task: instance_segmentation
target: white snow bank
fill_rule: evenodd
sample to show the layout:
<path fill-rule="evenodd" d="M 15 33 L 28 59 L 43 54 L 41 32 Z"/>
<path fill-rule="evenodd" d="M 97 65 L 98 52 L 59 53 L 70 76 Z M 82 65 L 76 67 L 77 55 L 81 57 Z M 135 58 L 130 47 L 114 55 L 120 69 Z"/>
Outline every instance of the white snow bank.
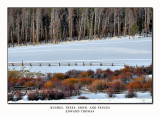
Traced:
<path fill-rule="evenodd" d="M 55 100 L 45 100 L 41 101 L 43 100 L 33 101 L 27 101 L 26 98 L 23 98 L 23 100 L 20 100 L 16 102 L 17 101 L 10 101 L 7 103 L 152 103 L 152 97 L 151 97 L 149 92 L 143 92 L 145 93 L 139 92 L 137 92 L 137 97 L 135 98 L 125 98 L 125 94 L 114 94 L 114 97 L 110 98 L 108 96 L 106 93 L 94 93 L 86 92 L 82 92 L 82 94 L 78 96 L 72 96 L 71 99 L 67 99 Z M 80 96 L 84 96 L 88 98 L 90 99 L 76 99 Z"/>

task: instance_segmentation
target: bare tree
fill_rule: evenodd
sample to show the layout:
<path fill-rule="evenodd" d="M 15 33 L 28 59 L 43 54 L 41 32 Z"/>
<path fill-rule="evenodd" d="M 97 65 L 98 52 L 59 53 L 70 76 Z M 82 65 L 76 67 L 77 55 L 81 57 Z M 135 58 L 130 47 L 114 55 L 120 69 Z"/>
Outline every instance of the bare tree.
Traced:
<path fill-rule="evenodd" d="M 75 8 L 68 8 L 68 13 L 69 13 L 68 17 L 69 21 L 69 33 L 70 41 L 72 41 L 72 35 L 73 21 L 73 15 L 72 17 L 74 9 Z"/>
<path fill-rule="evenodd" d="M 98 9 L 99 8 L 95 8 L 94 10 L 95 14 L 95 18 L 94 27 L 94 39 L 96 39 L 96 33 L 97 21 Z"/>
<path fill-rule="evenodd" d="M 14 48 L 13 34 L 14 20 L 13 14 L 13 10 L 14 9 L 10 8 L 8 10 L 8 41 L 9 39 L 9 34 L 10 36 L 11 44 Z M 10 35 L 9 33 L 10 31 Z"/>
<path fill-rule="evenodd" d="M 81 13 L 81 17 L 79 30 L 79 35 L 78 40 L 80 40 L 81 36 L 81 34 L 83 26 L 84 16 L 84 11 L 85 13 L 84 8 L 82 8 L 80 12 L 81 12 L 80 15 Z"/>
<path fill-rule="evenodd" d="M 86 31 L 86 25 L 88 13 L 88 8 L 85 8 L 84 13 L 84 23 L 83 36 L 83 41 L 85 39 Z"/>
<path fill-rule="evenodd" d="M 38 8 L 36 10 L 36 33 L 37 45 L 39 44 L 39 30 L 40 26 L 41 22 L 40 24 L 41 18 L 40 19 L 41 15 L 41 10 L 42 9 Z"/>
<path fill-rule="evenodd" d="M 118 9 L 114 8 L 114 38 L 115 36 L 116 26 L 116 22 L 117 10 Z"/>
<path fill-rule="evenodd" d="M 35 39 L 34 32 L 35 28 L 34 27 L 35 24 L 34 23 L 35 17 L 34 19 L 35 14 L 34 11 L 34 7 L 32 10 L 32 42 L 34 46 L 35 44 L 35 42 L 34 37 Z"/>
<path fill-rule="evenodd" d="M 18 12 L 17 15 L 16 22 L 16 26 L 17 38 L 18 46 L 20 46 L 20 39 L 19 35 L 20 31 L 20 16 Z"/>

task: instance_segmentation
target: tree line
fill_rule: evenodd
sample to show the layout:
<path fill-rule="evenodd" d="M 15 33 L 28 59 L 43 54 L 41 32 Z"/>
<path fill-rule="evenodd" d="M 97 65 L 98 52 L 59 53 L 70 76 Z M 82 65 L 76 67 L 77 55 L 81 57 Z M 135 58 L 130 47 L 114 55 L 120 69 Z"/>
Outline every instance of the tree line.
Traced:
<path fill-rule="evenodd" d="M 8 8 L 8 47 L 20 46 L 25 45 L 38 45 L 42 43 L 51 43 L 56 44 L 63 41 L 82 40 L 87 39 L 91 40 L 92 39 L 100 39 L 108 37 L 113 37 L 118 36 L 116 37 L 124 36 L 128 35 L 129 37 L 137 34 L 141 35 L 143 33 L 147 35 L 152 31 L 152 14 L 153 16 L 152 8 Z"/>

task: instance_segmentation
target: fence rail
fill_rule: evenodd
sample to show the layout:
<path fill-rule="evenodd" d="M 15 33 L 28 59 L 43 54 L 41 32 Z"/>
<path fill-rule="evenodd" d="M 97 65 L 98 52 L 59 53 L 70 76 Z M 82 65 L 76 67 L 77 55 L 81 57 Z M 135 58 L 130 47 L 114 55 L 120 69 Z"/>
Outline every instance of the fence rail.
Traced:
<path fill-rule="evenodd" d="M 8 66 L 125 66 L 125 63 L 112 63 L 98 62 L 54 62 L 48 63 L 42 62 L 43 63 L 38 62 L 40 63 L 32 62 L 34 63 L 28 63 L 30 62 L 23 63 L 23 61 L 20 63 L 8 63 Z"/>

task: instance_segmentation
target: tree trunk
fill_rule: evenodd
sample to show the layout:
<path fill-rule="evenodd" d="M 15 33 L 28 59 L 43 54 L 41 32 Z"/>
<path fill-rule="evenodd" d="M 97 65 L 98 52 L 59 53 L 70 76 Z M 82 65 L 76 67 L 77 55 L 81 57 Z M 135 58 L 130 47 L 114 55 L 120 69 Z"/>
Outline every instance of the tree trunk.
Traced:
<path fill-rule="evenodd" d="M 25 30 L 25 44 L 27 47 L 27 27 Z"/>
<path fill-rule="evenodd" d="M 99 14 L 98 25 L 98 38 L 100 38 L 100 18 L 101 14 Z"/>
<path fill-rule="evenodd" d="M 130 7 L 129 10 L 129 40 L 130 38 L 130 26 L 131 24 L 130 19 L 131 21 L 130 12 Z"/>
<path fill-rule="evenodd" d="M 71 28 L 70 35 L 70 41 L 72 41 L 72 26 L 73 28 L 72 23 L 72 15 L 71 18 L 71 25 L 70 30 Z"/>
<path fill-rule="evenodd" d="M 114 38 L 115 36 L 115 28 L 116 16 L 116 9 L 114 7 Z"/>
<path fill-rule="evenodd" d="M 81 36 L 81 30 L 83 18 L 83 12 L 82 14 L 80 26 L 79 35 L 78 40 L 80 40 Z"/>
<path fill-rule="evenodd" d="M 23 31 L 24 27 L 23 27 L 23 18 L 22 18 L 22 27 L 21 27 L 21 41 L 19 39 L 20 43 L 19 43 L 21 45 L 21 43 L 23 43 L 24 41 L 23 40 L 24 40 L 24 35 L 23 35 L 24 34 L 24 31 Z M 22 41 L 22 42 L 21 42 Z"/>
<path fill-rule="evenodd" d="M 31 46 L 32 34 L 31 36 L 32 32 L 32 23 L 31 21 L 30 33 L 30 44 Z"/>
<path fill-rule="evenodd" d="M 45 25 L 45 38 L 46 44 L 48 41 L 47 34 L 47 30 Z"/>
<path fill-rule="evenodd" d="M 150 18 L 149 8 L 147 8 L 147 35 L 148 37 L 148 33 L 151 32 L 149 30 Z"/>
<path fill-rule="evenodd" d="M 124 28 L 125 26 L 124 31 L 124 38 L 126 35 L 126 11 L 125 13 L 125 24 Z"/>
<path fill-rule="evenodd" d="M 11 44 L 14 48 L 13 36 L 12 29 L 11 32 Z"/>
<path fill-rule="evenodd" d="M 119 37 L 120 28 L 119 25 L 119 14 L 118 16 L 118 39 Z"/>
<path fill-rule="evenodd" d="M 145 30 L 144 28 L 145 32 L 146 34 L 147 32 L 147 11 L 145 7 Z M 144 36 L 145 36 L 145 35 L 144 34 Z"/>
<path fill-rule="evenodd" d="M 17 39 L 18 43 L 18 46 L 20 46 L 19 34 L 19 23 L 18 25 L 18 31 L 17 35 L 18 39 L 17 37 L 18 41 Z"/>
<path fill-rule="evenodd" d="M 94 39 L 96 39 L 96 25 L 97 13 L 97 8 L 95 8 L 95 16 L 94 29 Z"/>
<path fill-rule="evenodd" d="M 33 11 L 33 19 L 32 23 L 33 27 L 33 32 L 32 30 L 33 35 L 32 40 L 33 38 L 33 45 L 35 45 L 34 36 L 34 8 Z"/>

